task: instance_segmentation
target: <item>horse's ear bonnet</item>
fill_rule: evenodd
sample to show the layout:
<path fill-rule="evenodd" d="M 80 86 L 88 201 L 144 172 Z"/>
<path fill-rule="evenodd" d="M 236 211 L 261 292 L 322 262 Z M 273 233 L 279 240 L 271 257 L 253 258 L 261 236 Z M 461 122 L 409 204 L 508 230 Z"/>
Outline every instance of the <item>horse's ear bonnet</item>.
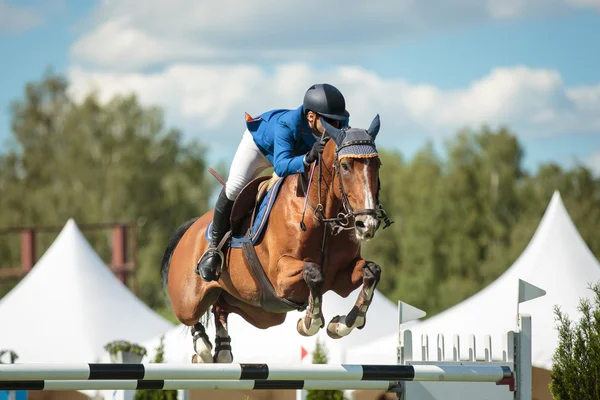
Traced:
<path fill-rule="evenodd" d="M 327 134 L 333 139 L 337 146 L 337 150 L 339 159 L 346 157 L 359 158 L 369 158 L 378 156 L 377 149 L 375 143 L 375 139 L 380 129 L 380 119 L 378 114 L 376 116 L 367 130 L 354 128 L 350 128 L 343 130 L 334 127 L 329 124 L 322 118 L 320 120 L 324 127 Z"/>

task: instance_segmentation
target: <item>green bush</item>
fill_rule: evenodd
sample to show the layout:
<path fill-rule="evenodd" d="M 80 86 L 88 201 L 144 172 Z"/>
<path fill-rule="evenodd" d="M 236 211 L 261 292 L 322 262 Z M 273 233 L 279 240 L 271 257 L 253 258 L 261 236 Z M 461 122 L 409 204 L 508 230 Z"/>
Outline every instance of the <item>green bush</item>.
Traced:
<path fill-rule="evenodd" d="M 137 390 L 133 400 L 177 400 L 177 390 L 168 390 L 146 389 L 140 389 L 142 390 Z M 159 363 L 163 362 L 164 358 L 164 336 L 161 336 L 159 345 L 156 350 L 156 354 L 153 363 Z"/>
<path fill-rule="evenodd" d="M 347 400 L 344 396 L 343 391 L 337 390 L 307 390 L 307 400 Z M 325 346 L 317 339 L 315 350 L 313 353 L 312 362 L 314 364 L 327 364 L 328 360 Z"/>
<path fill-rule="evenodd" d="M 147 353 L 146 349 L 139 345 L 125 341 L 121 340 L 119 341 L 114 341 L 109 343 L 104 346 L 104 349 L 112 355 L 114 355 L 120 351 L 125 352 L 129 352 L 138 355 L 142 357 L 146 355 Z"/>
<path fill-rule="evenodd" d="M 554 354 L 551 375 L 550 391 L 556 400 L 595 400 L 600 399 L 600 281 L 589 288 L 595 293 L 592 302 L 585 298 L 580 299 L 578 310 L 582 315 L 578 323 L 574 324 L 569 317 L 560 311 L 559 307 L 555 306 L 554 310 L 558 324 L 559 342 Z"/>

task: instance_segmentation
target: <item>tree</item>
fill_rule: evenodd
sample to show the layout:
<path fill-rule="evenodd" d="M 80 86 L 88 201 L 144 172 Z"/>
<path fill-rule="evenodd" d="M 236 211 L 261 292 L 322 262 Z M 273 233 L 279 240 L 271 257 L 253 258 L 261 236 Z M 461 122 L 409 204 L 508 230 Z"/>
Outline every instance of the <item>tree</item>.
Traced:
<path fill-rule="evenodd" d="M 522 151 L 516 137 L 509 131 L 503 128 L 493 131 L 484 126 L 479 131 L 463 130 L 445 144 L 446 158 L 436 154 L 432 144 L 428 144 L 407 164 L 398 153 L 381 151 L 383 166 L 381 172 L 381 198 L 388 213 L 397 223 L 387 230 L 378 232 L 377 238 L 364 246 L 364 256 L 382 265 L 382 279 L 378 288 L 391 299 L 401 299 L 426 310 L 430 316 L 468 297 L 501 274 L 512 261 L 508 256 L 512 230 L 520 216 L 518 184 L 524 175 L 521 167 Z"/>
<path fill-rule="evenodd" d="M 554 310 L 558 324 L 559 342 L 553 357 L 550 390 L 554 398 L 558 400 L 595 400 L 600 398 L 600 280 L 590 287 L 594 294 L 592 301 L 586 298 L 581 298 L 579 303 L 578 310 L 582 315 L 578 323 L 574 325 L 567 315 L 561 312 L 559 306 L 555 306 Z"/>
<path fill-rule="evenodd" d="M 179 224 L 210 209 L 208 201 L 217 182 L 206 171 L 204 146 L 196 141 L 184 142 L 182 131 L 164 126 L 163 113 L 158 107 L 142 107 L 135 96 L 117 96 L 102 104 L 94 92 L 79 103 L 68 96 L 68 83 L 63 77 L 49 73 L 39 82 L 27 83 L 23 98 L 12 102 L 13 145 L 0 156 L 0 226 L 23 225 L 61 225 L 72 216 L 78 224 L 112 221 L 136 221 L 138 226 L 138 268 L 135 275 L 140 289 L 139 297 L 155 310 L 165 306 L 165 297 L 160 289 L 159 269 L 161 257 L 169 237 Z M 94 248 L 105 261 L 110 259 L 110 232 L 85 234 Z M 41 252 L 50 244 L 54 237 L 45 237 L 39 247 Z M 18 244 L 14 252 L 11 256 L 18 256 Z M 1 255 L 8 255 L 5 250 L 0 249 Z"/>
<path fill-rule="evenodd" d="M 307 390 L 307 400 L 345 400 L 345 395 L 344 397 L 343 391 L 337 390 Z M 327 353 L 325 346 L 321 344 L 320 340 L 317 338 L 316 346 L 313 355 L 312 360 L 313 364 L 327 364 L 328 360 Z"/>

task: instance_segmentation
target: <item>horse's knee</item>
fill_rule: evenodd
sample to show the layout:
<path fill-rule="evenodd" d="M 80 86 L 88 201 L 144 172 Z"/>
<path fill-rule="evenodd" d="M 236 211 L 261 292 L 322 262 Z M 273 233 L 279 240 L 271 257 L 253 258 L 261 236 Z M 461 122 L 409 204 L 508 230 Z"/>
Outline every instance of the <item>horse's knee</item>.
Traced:
<path fill-rule="evenodd" d="M 377 264 L 373 262 L 367 262 L 363 267 L 363 281 L 366 286 L 370 287 L 375 284 L 379 282 L 381 275 L 381 267 Z"/>
<path fill-rule="evenodd" d="M 325 282 L 325 278 L 320 266 L 316 264 L 311 262 L 306 262 L 303 268 L 303 278 L 312 292 L 320 292 Z"/>

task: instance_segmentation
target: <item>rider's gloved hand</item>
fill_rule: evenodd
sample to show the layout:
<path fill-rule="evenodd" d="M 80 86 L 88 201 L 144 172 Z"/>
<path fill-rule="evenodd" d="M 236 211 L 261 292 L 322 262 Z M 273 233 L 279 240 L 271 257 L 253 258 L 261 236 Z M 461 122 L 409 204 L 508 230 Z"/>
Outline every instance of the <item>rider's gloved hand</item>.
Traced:
<path fill-rule="evenodd" d="M 322 154 L 326 143 L 319 140 L 313 144 L 313 148 L 309 151 L 305 157 L 305 161 L 307 164 L 311 164 L 313 162 L 317 160 L 319 154 Z"/>

